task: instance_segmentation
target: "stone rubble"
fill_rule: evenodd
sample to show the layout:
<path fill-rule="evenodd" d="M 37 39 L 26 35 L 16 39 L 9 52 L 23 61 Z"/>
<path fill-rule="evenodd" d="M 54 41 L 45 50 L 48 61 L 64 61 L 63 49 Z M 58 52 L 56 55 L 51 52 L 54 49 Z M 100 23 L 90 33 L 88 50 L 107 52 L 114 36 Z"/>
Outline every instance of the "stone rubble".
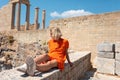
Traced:
<path fill-rule="evenodd" d="M 19 43 L 15 40 L 13 36 L 6 34 L 0 33 L 0 71 L 8 69 L 14 68 L 23 64 L 25 60 L 25 58 L 29 55 L 33 56 L 31 57 L 36 57 L 38 55 L 44 54 L 48 52 L 48 46 L 46 42 L 42 41 L 38 43 L 39 42 L 29 43 L 31 44 L 23 43 Z"/>

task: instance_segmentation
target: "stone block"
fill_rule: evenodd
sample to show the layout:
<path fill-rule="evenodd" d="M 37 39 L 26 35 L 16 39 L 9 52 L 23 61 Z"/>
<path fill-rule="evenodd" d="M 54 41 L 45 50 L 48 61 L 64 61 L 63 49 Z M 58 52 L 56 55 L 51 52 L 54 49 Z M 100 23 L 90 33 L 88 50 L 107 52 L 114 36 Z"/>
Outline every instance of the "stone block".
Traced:
<path fill-rule="evenodd" d="M 115 57 L 115 53 L 113 52 L 97 52 L 97 56 L 103 58 L 108 58 L 113 59 Z"/>
<path fill-rule="evenodd" d="M 113 74 L 114 76 L 115 72 L 115 59 L 110 59 L 97 57 L 97 72 L 108 74 Z"/>
<path fill-rule="evenodd" d="M 120 52 L 117 53 L 116 51 L 115 56 L 115 60 L 116 60 L 120 61 Z"/>
<path fill-rule="evenodd" d="M 105 42 L 103 43 L 101 43 L 97 45 L 97 51 L 100 52 L 113 52 L 114 50 L 114 44 L 113 43 Z"/>
<path fill-rule="evenodd" d="M 119 43 L 115 43 L 115 52 L 120 52 L 120 41 Z"/>
<path fill-rule="evenodd" d="M 117 61 L 116 59 L 115 64 L 115 72 L 119 77 L 120 75 L 120 61 Z"/>

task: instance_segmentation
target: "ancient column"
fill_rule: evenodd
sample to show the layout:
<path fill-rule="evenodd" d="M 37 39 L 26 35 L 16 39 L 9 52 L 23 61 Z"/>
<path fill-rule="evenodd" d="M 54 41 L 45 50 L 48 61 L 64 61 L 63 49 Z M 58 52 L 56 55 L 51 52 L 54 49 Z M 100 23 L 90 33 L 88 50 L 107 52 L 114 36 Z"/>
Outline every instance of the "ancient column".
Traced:
<path fill-rule="evenodd" d="M 15 25 L 15 15 L 16 3 L 12 3 L 12 14 L 11 18 L 12 16 L 11 25 L 11 29 L 14 29 L 15 27 L 14 23 Z"/>
<path fill-rule="evenodd" d="M 16 20 L 16 25 L 18 32 L 20 29 L 20 18 L 21 8 L 21 4 L 22 3 L 18 2 L 18 6 L 17 15 L 17 20 L 16 18 L 17 22 Z"/>
<path fill-rule="evenodd" d="M 25 29 L 28 30 L 29 30 L 29 23 L 30 11 L 30 5 L 26 5 L 27 7 L 26 16 Z"/>
<path fill-rule="evenodd" d="M 36 29 L 36 31 L 39 27 L 38 18 L 39 18 L 38 14 L 39 16 L 39 8 L 37 8 L 39 7 L 35 8 L 35 18 L 34 29 Z"/>
<path fill-rule="evenodd" d="M 42 29 L 45 29 L 45 19 L 46 11 L 44 9 L 42 12 Z"/>

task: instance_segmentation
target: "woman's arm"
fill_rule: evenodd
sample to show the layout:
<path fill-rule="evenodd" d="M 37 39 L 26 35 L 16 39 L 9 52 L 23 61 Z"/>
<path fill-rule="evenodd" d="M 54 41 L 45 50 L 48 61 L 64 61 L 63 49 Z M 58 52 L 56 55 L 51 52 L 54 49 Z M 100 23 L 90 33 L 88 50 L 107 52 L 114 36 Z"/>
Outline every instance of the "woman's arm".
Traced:
<path fill-rule="evenodd" d="M 66 52 L 66 56 L 67 60 L 71 67 L 72 67 L 73 63 L 71 62 L 67 51 Z"/>

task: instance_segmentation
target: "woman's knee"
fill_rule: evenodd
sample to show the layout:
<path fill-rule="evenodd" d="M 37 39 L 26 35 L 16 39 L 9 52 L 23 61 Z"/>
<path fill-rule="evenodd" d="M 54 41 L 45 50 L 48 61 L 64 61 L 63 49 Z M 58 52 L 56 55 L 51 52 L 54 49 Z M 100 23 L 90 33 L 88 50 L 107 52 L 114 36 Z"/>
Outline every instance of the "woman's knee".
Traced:
<path fill-rule="evenodd" d="M 48 62 L 44 64 L 40 64 L 36 66 L 36 69 L 42 72 L 50 70 L 52 68 L 57 67 L 57 61 L 55 60 L 51 60 L 53 61 L 48 61 Z"/>
<path fill-rule="evenodd" d="M 51 68 L 56 67 L 57 67 L 58 63 L 57 60 L 51 60 L 53 61 L 49 61 L 49 63 L 47 64 L 49 64 Z"/>
<path fill-rule="evenodd" d="M 44 63 L 46 64 L 42 64 L 36 65 L 36 69 L 39 71 L 43 72 L 47 71 L 51 69 L 50 63 Z"/>

